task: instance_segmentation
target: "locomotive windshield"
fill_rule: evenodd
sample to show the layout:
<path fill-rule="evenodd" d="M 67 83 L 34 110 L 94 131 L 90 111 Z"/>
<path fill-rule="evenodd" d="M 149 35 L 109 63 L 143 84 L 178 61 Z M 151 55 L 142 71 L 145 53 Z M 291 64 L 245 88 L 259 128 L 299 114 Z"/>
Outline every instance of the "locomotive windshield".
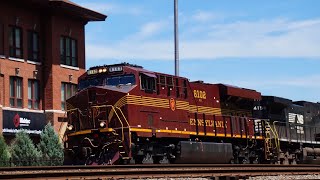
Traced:
<path fill-rule="evenodd" d="M 113 86 L 131 84 L 131 85 L 135 84 L 135 76 L 132 74 L 128 75 L 124 75 L 114 76 L 107 77 L 109 76 L 100 77 L 96 77 L 91 79 L 84 79 L 79 81 L 79 90 L 81 90 L 91 86 L 100 86 L 109 85 Z"/>
<path fill-rule="evenodd" d="M 110 85 L 115 86 L 120 85 L 133 84 L 131 85 L 135 84 L 135 77 L 132 73 L 131 75 L 125 75 L 119 76 L 107 77 L 106 80 L 106 85 Z"/>
<path fill-rule="evenodd" d="M 101 86 L 103 83 L 103 78 L 93 78 L 91 79 L 84 79 L 79 81 L 79 90 L 81 90 L 91 86 Z"/>

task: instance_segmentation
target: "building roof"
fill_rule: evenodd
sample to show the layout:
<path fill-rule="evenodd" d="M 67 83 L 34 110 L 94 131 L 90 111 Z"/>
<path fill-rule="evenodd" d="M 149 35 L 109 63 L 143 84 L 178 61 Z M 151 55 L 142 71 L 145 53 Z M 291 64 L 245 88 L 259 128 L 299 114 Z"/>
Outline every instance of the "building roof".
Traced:
<path fill-rule="evenodd" d="M 103 21 L 108 17 L 105 15 L 100 13 L 79 5 L 69 0 L 23 0 L 25 1 L 17 0 L 5 0 L 7 1 L 14 4 L 15 5 L 19 5 L 23 7 L 33 7 L 31 8 L 42 10 L 40 11 L 53 12 L 63 14 L 67 16 L 78 18 L 88 22 L 89 21 Z"/>
<path fill-rule="evenodd" d="M 56 8 L 58 8 L 60 10 L 65 10 L 68 12 L 72 13 L 77 16 L 82 18 L 88 21 L 104 21 L 107 17 L 106 15 L 96 12 L 87 8 L 81 6 L 68 0 L 48 0 L 49 2 L 49 6 L 55 9 Z"/>

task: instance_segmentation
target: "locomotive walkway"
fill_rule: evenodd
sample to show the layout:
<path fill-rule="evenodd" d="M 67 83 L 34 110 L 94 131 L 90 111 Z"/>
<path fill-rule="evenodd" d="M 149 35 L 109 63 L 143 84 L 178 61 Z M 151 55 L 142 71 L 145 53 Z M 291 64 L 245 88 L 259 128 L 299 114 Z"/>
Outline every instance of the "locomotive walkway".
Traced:
<path fill-rule="evenodd" d="M 225 164 L 221 165 L 203 164 L 162 164 L 160 165 L 136 165 L 114 166 L 67 166 L 33 167 L 22 167 L 0 168 L 0 179 L 92 179 L 111 179 L 156 178 L 193 178 L 197 177 L 219 179 L 229 178 L 234 179 L 246 179 L 253 176 L 282 175 L 297 175 L 320 174 L 320 165 L 239 165 L 235 165 Z"/>

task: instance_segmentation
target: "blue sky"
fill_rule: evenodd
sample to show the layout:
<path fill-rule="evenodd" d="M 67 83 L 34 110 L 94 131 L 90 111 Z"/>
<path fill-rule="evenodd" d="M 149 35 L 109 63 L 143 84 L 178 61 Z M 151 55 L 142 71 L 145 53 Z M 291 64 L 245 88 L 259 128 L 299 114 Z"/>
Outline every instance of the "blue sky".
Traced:
<path fill-rule="evenodd" d="M 224 83 L 254 89 L 265 95 L 279 96 L 295 100 L 304 100 L 316 102 L 320 101 L 320 0 L 270 0 L 266 1 L 246 0 L 225 0 L 221 1 L 215 0 L 179 0 L 180 70 L 180 75 L 193 80 L 203 80 L 209 83 Z M 86 27 L 86 48 L 87 68 L 96 65 L 127 62 L 141 65 L 150 70 L 174 74 L 173 13 L 173 0 L 73 0 L 78 4 L 108 15 L 106 22 L 89 22 Z"/>

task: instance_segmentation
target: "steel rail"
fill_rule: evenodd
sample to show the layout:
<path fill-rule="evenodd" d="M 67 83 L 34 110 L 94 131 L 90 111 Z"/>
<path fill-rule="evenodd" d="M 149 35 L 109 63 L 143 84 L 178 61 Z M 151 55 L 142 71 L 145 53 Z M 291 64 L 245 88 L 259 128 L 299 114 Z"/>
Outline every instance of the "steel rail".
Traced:
<path fill-rule="evenodd" d="M 31 166 L 9 167 L 0 167 L 0 173 L 4 171 L 18 171 L 39 170 L 56 170 L 63 169 L 61 170 L 84 169 L 112 169 L 117 168 L 121 169 L 134 168 L 156 168 L 169 167 L 167 168 L 173 167 L 171 168 L 178 167 L 195 167 L 199 168 L 204 167 L 246 167 L 278 167 L 282 168 L 287 167 L 291 168 L 296 167 L 316 167 L 320 168 L 320 165 L 306 164 L 293 165 L 261 164 L 145 164 L 139 165 L 105 165 L 107 166 L 100 165 L 94 166 L 96 165 L 89 166 L 83 165 L 61 166 Z"/>
<path fill-rule="evenodd" d="M 127 178 L 174 177 L 219 177 L 223 176 L 227 177 L 238 176 L 244 177 L 247 176 L 270 175 L 279 175 L 285 174 L 289 175 L 296 174 L 320 174 L 320 165 L 232 165 L 192 164 L 166 165 L 143 165 L 135 166 L 137 165 L 121 166 L 67 166 L 25 167 L 3 168 L 0 169 L 0 179 L 10 179 L 43 178 L 59 178 L 76 177 L 80 178 L 87 177 L 94 178 L 92 177 L 115 178 Z"/>

